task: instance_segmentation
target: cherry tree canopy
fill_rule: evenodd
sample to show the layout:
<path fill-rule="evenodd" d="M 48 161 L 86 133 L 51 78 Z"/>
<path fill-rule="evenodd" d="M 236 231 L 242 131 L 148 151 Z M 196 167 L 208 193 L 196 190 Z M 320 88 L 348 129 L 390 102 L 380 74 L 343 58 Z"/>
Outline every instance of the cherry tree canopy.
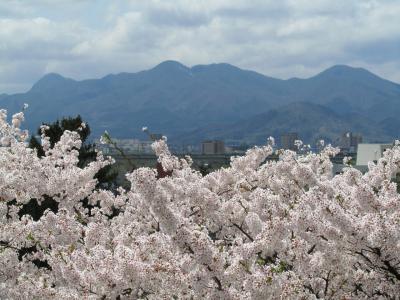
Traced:
<path fill-rule="evenodd" d="M 280 161 L 265 161 L 273 152 L 272 138 L 266 146 L 250 149 L 243 157 L 232 157 L 230 166 L 204 176 L 191 168 L 191 158 L 179 159 L 171 154 L 164 140 L 154 141 L 153 148 L 167 176 L 160 176 L 155 169 L 140 168 L 126 175 L 131 184 L 130 191 L 119 188 L 117 192 L 96 189 L 95 172 L 113 161 L 98 154 L 97 160 L 82 168 L 78 168 L 79 133 L 67 131 L 52 149 L 45 135 L 41 139 L 46 155 L 39 158 L 34 151 L 26 146 L 27 133 L 20 129 L 23 113 L 15 114 L 10 125 L 3 109 L 0 114 L 0 298 L 15 299 L 271 299 L 355 299 L 359 298 L 396 299 L 400 293 L 400 199 L 396 184 L 390 180 L 400 167 L 400 145 L 387 150 L 377 163 L 371 163 L 365 175 L 349 165 L 341 174 L 333 176 L 331 158 L 338 150 L 328 146 L 319 154 L 309 153 L 299 156 L 290 151 L 280 151 Z M 37 221 L 20 210 L 31 198 L 41 202 L 46 196 L 58 202 L 58 210 L 47 210 Z"/>

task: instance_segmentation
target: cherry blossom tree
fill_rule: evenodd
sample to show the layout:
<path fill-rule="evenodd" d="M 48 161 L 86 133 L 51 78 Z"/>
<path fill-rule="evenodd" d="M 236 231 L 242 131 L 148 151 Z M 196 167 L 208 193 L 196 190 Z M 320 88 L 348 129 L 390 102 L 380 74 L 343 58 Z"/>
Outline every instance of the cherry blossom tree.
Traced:
<path fill-rule="evenodd" d="M 400 292 L 400 198 L 391 179 L 400 167 L 400 146 L 396 144 L 375 163 L 370 163 L 368 172 L 364 174 L 349 165 L 342 174 L 332 175 L 331 157 L 338 153 L 337 149 L 327 146 L 318 154 L 308 152 L 301 155 L 291 151 L 280 151 L 280 161 L 265 160 L 274 152 L 272 139 L 268 140 L 266 146 L 251 149 L 242 157 L 232 157 L 230 165 L 204 176 L 191 168 L 191 158 L 180 159 L 170 154 L 165 139 L 154 142 L 153 147 L 163 171 L 163 177 L 153 168 L 139 168 L 126 175 L 131 185 L 130 190 L 118 189 L 117 193 L 96 188 L 95 173 L 113 161 L 98 152 L 97 160 L 82 168 L 78 168 L 79 133 L 66 131 L 58 142 L 51 148 L 46 135 L 41 135 L 45 155 L 39 158 L 25 143 L 28 134 L 20 129 L 24 113 L 14 114 L 10 125 L 6 120 L 6 112 L 1 110 L 0 118 L 0 298 L 11 299 L 309 299 L 397 299 Z M 31 199 L 42 200 L 45 195 L 58 201 L 58 212 L 46 211 L 38 221 L 19 213 L 21 206 Z M 91 208 L 82 205 L 82 199 L 88 199 Z"/>

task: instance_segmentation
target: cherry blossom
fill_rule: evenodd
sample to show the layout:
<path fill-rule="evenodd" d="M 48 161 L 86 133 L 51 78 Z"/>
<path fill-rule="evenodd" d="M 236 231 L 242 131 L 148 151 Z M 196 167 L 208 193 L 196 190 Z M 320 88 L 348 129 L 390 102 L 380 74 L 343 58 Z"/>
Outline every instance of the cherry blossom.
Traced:
<path fill-rule="evenodd" d="M 397 143 L 363 174 L 348 164 L 341 174 L 333 175 L 331 159 L 339 150 L 328 145 L 318 154 L 305 151 L 300 155 L 288 150 L 281 150 L 278 162 L 266 159 L 275 152 L 273 138 L 266 141 L 266 145 L 248 150 L 244 156 L 232 157 L 230 165 L 203 176 L 191 167 L 193 161 L 188 157 L 181 159 L 171 154 L 164 139 L 153 142 L 153 147 L 163 173 L 151 168 L 139 168 L 126 175 L 131 187 L 113 192 L 96 188 L 95 174 L 112 160 L 99 153 L 96 161 L 82 168 L 78 168 L 79 133 L 66 131 L 58 143 L 51 148 L 47 136 L 41 135 L 46 155 L 40 158 L 26 144 L 27 133 L 20 128 L 24 113 L 15 114 L 8 125 L 6 111 L 0 110 L 0 119 L 0 298 L 9 299 L 308 299 L 396 299 L 400 293 L 400 198 L 392 178 L 398 172 L 400 164 L 400 147 Z M 47 196 L 58 202 L 58 210 L 47 210 L 37 221 L 20 210 L 31 198 L 42 202 Z"/>

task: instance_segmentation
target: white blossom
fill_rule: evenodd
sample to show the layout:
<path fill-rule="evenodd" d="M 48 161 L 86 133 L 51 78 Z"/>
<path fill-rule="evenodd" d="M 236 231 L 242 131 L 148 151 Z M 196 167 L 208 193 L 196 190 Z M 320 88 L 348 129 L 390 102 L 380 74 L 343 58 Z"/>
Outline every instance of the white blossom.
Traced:
<path fill-rule="evenodd" d="M 272 144 L 248 150 L 243 157 L 232 157 L 230 166 L 203 176 L 191 167 L 191 158 L 179 159 L 170 153 L 165 140 L 154 141 L 153 148 L 167 176 L 160 177 L 155 169 L 139 168 L 126 175 L 131 187 L 128 191 L 120 188 L 115 192 L 96 189 L 95 173 L 111 162 L 99 153 L 97 160 L 82 168 L 78 168 L 79 133 L 65 131 L 60 141 L 51 147 L 43 126 L 42 142 L 45 146 L 45 156 L 39 158 L 22 140 L 18 122 L 6 123 L 6 111 L 0 110 L 0 201 L 0 299 L 7 299 L 323 299 L 396 299 L 400 293 L 400 200 L 396 184 L 390 180 L 400 169 L 400 146 L 396 144 L 363 174 L 354 168 L 344 168 L 343 173 L 333 176 L 330 158 L 339 151 L 328 145 L 318 154 L 308 152 L 298 157 L 291 150 L 281 151 L 279 161 L 265 160 L 273 153 Z M 42 202 L 47 196 L 58 203 L 58 211 L 46 211 L 37 221 L 20 210 L 31 198 Z M 22 121 L 24 117 L 17 115 L 14 119 Z"/>

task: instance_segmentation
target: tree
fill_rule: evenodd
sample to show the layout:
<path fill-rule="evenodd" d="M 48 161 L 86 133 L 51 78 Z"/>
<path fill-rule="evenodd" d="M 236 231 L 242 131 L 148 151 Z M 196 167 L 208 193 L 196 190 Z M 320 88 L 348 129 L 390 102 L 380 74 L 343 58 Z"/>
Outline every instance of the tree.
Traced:
<path fill-rule="evenodd" d="M 49 140 L 51 149 L 60 139 L 63 134 L 65 130 L 74 131 L 78 133 L 82 142 L 82 146 L 79 150 L 79 159 L 78 166 L 83 167 L 90 161 L 95 160 L 96 154 L 94 144 L 87 143 L 87 139 L 90 134 L 90 129 L 89 125 L 84 123 L 80 115 L 76 117 L 61 118 L 61 121 L 57 120 L 56 122 L 49 124 L 44 123 L 39 129 L 38 127 L 37 133 L 40 137 L 43 134 L 50 139 Z M 41 144 L 36 137 L 32 135 L 29 143 L 29 147 L 37 150 L 40 158 L 45 155 L 43 148 Z"/>
<path fill-rule="evenodd" d="M 0 148 L 0 298 L 81 299 L 233 299 L 396 299 L 400 293 L 400 197 L 391 178 L 400 168 L 400 145 L 386 151 L 383 157 L 375 163 L 370 163 L 368 172 L 363 174 L 351 166 L 344 169 L 343 174 L 333 175 L 330 157 L 338 153 L 338 149 L 327 146 L 318 154 L 308 152 L 299 156 L 290 150 L 280 151 L 280 161 L 265 160 L 274 151 L 271 145 L 249 149 L 243 157 L 232 157 L 230 166 L 203 176 L 192 168 L 191 158 L 179 159 L 170 153 L 164 139 L 152 143 L 160 164 L 168 176 L 157 176 L 157 169 L 139 168 L 126 175 L 132 186 L 129 192 L 119 188 L 118 193 L 95 189 L 97 181 L 93 175 L 110 162 L 101 155 L 81 169 L 77 164 L 81 143 L 79 133 L 66 130 L 57 143 L 51 149 L 49 140 L 42 136 L 44 156 L 39 157 L 24 144 L 24 136 L 18 127 L 7 124 L 3 112 L 0 116 L 0 139 L 4 146 Z M 42 194 L 54 198 L 59 206 L 57 213 L 48 211 L 37 221 L 26 215 L 21 218 L 17 214 L 19 206 L 32 198 L 43 199 Z M 90 212 L 81 203 L 86 197 L 91 204 L 100 204 Z M 36 249 L 19 255 L 21 248 Z M 118 215 L 113 214 L 114 209 L 120 210 Z"/>
<path fill-rule="evenodd" d="M 63 118 L 53 123 L 48 124 L 44 124 L 37 130 L 37 134 L 46 136 L 50 144 L 50 148 L 53 148 L 60 140 L 65 131 L 73 131 L 78 133 L 82 144 L 77 150 L 79 152 L 77 165 L 79 168 L 83 168 L 88 164 L 96 160 L 97 152 L 94 143 L 88 143 L 87 140 L 90 134 L 90 128 L 88 124 L 84 123 L 80 115 L 76 117 Z M 44 194 L 44 199 L 40 203 L 34 198 L 22 206 L 18 214 L 22 216 L 27 214 L 31 215 L 34 220 L 38 220 L 48 208 L 55 213 L 58 209 L 58 202 Z M 117 176 L 116 172 L 111 170 L 111 165 L 107 165 L 98 171 L 95 177 L 98 181 L 97 188 L 113 189 L 116 185 L 115 181 Z M 42 157 L 45 156 L 45 152 L 40 142 L 36 137 L 32 135 L 29 142 L 29 148 L 36 149 L 38 157 Z M 87 203 L 87 199 L 82 199 L 83 203 Z"/>
<path fill-rule="evenodd" d="M 39 136 L 43 134 L 49 138 L 51 148 L 58 142 L 65 131 L 74 131 L 79 134 L 82 145 L 79 149 L 78 163 L 78 167 L 82 168 L 92 161 L 96 160 L 97 153 L 96 148 L 94 143 L 88 143 L 87 141 L 90 134 L 91 133 L 89 125 L 83 121 L 80 115 L 76 117 L 61 118 L 61 121 L 57 120 L 56 122 L 49 124 L 44 124 L 36 131 Z M 100 186 L 107 189 L 111 189 L 115 184 L 117 173 L 111 171 L 111 166 L 106 166 L 97 173 L 95 178 L 97 178 Z M 29 144 L 29 148 L 36 149 L 39 157 L 45 156 L 42 146 L 36 137 L 32 135 Z"/>

